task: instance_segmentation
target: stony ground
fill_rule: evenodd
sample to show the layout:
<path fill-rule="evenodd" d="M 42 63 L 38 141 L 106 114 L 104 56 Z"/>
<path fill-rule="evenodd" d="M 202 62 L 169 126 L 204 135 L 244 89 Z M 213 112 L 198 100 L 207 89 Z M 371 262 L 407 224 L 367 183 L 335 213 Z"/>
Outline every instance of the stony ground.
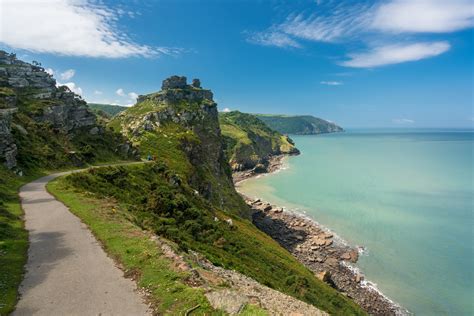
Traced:
<path fill-rule="evenodd" d="M 313 306 L 298 300 L 292 297 L 267 287 L 244 275 L 235 271 L 225 269 L 215 266 L 198 253 L 192 252 L 188 255 L 180 254 L 176 251 L 163 239 L 155 236 L 154 239 L 167 258 L 171 259 L 174 264 L 174 268 L 180 271 L 190 272 L 191 276 L 187 283 L 192 286 L 201 288 L 205 290 L 207 298 L 213 307 L 225 311 L 231 315 L 237 315 L 248 304 L 254 305 L 265 310 L 271 315 L 328 315 Z"/>
<path fill-rule="evenodd" d="M 348 264 L 358 262 L 358 250 L 334 238 L 333 234 L 319 226 L 316 222 L 297 214 L 289 212 L 259 200 L 246 199 L 247 204 L 253 209 L 253 221 L 256 226 L 276 240 L 311 270 L 321 279 L 351 298 L 369 313 L 373 315 L 391 315 L 404 314 L 403 310 L 367 284 L 362 274 L 353 271 Z"/>

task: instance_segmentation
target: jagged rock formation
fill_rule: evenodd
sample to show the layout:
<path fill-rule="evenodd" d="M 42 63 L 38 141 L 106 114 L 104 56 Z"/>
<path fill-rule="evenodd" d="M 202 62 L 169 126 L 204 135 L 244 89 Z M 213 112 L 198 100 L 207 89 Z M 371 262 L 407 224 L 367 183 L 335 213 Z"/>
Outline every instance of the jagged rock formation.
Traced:
<path fill-rule="evenodd" d="M 211 91 L 200 87 L 200 81 L 196 78 L 191 85 L 187 84 L 186 77 L 173 76 L 164 80 L 161 91 L 139 97 L 136 105 L 119 114 L 110 122 L 110 126 L 126 135 L 133 143 L 139 147 L 143 155 L 151 155 L 166 161 L 171 168 L 177 170 L 202 196 L 222 206 L 232 204 L 235 210 L 240 210 L 243 214 L 248 210 L 233 188 L 231 172 L 224 153 L 218 118 L 217 104 L 213 100 L 213 95 Z M 162 150 L 165 146 L 169 148 L 166 153 Z"/>
<path fill-rule="evenodd" d="M 31 64 L 17 59 L 15 55 L 0 50 L 0 133 L 1 137 L 0 146 L 0 161 L 10 169 L 17 167 L 18 154 L 22 151 L 20 143 L 30 146 L 34 146 L 34 138 L 42 133 L 43 139 L 50 139 L 56 138 L 55 150 L 59 150 L 63 155 L 67 147 L 71 152 L 74 146 L 65 143 L 82 133 L 89 133 L 93 135 L 102 135 L 105 131 L 97 122 L 96 117 L 88 108 L 86 102 L 65 86 L 56 87 L 56 80 L 37 63 Z M 66 140 L 60 140 L 58 135 L 65 136 Z M 28 160 L 32 160 L 36 157 L 22 157 Z M 32 133 L 27 136 L 29 128 Z M 36 155 L 30 151 L 29 155 Z M 38 144 L 39 147 L 45 144 Z M 24 148 L 27 152 L 30 149 Z M 60 151 L 59 147 L 64 147 Z M 76 162 L 79 157 L 75 157 Z"/>
<path fill-rule="evenodd" d="M 226 146 L 226 150 L 230 165 L 234 171 L 242 171 L 252 169 L 256 172 L 266 172 L 270 158 L 277 155 L 286 154 L 290 154 L 294 155 L 299 154 L 299 150 L 295 147 L 293 142 L 289 137 L 271 129 L 254 115 L 250 114 L 242 113 L 237 111 L 219 114 L 220 123 Z"/>

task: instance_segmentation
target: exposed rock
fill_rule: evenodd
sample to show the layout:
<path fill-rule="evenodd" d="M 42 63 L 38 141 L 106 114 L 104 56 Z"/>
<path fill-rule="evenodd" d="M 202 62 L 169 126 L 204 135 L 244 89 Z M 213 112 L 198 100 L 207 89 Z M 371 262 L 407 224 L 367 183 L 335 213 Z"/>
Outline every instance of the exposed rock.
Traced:
<path fill-rule="evenodd" d="M 199 89 L 201 88 L 201 83 L 199 79 L 196 78 L 192 80 L 192 86 L 196 88 L 200 88 Z"/>
<path fill-rule="evenodd" d="M 187 78 L 184 76 L 172 76 L 162 81 L 162 90 L 175 89 L 182 89 L 186 88 L 187 84 Z"/>
<path fill-rule="evenodd" d="M 256 226 L 273 238 L 294 255 L 299 261 L 307 266 L 319 278 L 338 290 L 344 295 L 351 298 L 371 315 L 401 315 L 407 312 L 387 299 L 381 294 L 366 285 L 361 274 L 349 267 L 346 262 L 356 262 L 358 258 L 358 253 L 357 249 L 341 243 L 336 242 L 332 233 L 326 231 L 315 222 L 293 213 L 287 212 L 263 212 L 262 207 L 268 204 L 260 200 L 256 201 L 247 198 L 246 202 L 253 209 L 253 221 Z"/>
<path fill-rule="evenodd" d="M 249 301 L 248 297 L 236 291 L 225 289 L 223 290 L 206 293 L 206 297 L 211 305 L 216 309 L 224 310 L 227 313 L 231 315 L 235 315 L 239 313 L 245 306 Z"/>
<path fill-rule="evenodd" d="M 322 271 L 316 274 L 317 278 L 324 282 L 328 282 L 330 281 L 331 275 L 329 271 L 325 270 L 323 271 Z"/>
<path fill-rule="evenodd" d="M 91 127 L 90 131 L 100 133 L 95 116 L 87 107 L 86 102 L 64 86 L 57 88 L 55 79 L 36 63 L 32 64 L 18 60 L 14 54 L 10 54 L 0 50 L 0 109 L 4 109 L 0 115 L 0 125 L 1 131 L 0 158 L 8 168 L 16 167 L 17 146 L 11 132 L 11 122 L 14 118 L 17 110 L 21 110 L 19 99 L 28 104 L 36 100 L 37 105 L 33 111 L 29 110 L 25 113 L 38 123 L 46 123 L 52 128 L 72 134 L 76 129 L 84 127 Z M 22 135 L 27 135 L 27 130 L 20 126 L 16 128 Z"/>
<path fill-rule="evenodd" d="M 3 162 L 7 168 L 11 169 L 16 167 L 17 163 L 16 159 L 17 151 L 17 147 L 14 141 L 13 135 L 11 133 L 11 125 L 12 115 L 18 110 L 14 109 L 0 109 L 0 162 Z"/>

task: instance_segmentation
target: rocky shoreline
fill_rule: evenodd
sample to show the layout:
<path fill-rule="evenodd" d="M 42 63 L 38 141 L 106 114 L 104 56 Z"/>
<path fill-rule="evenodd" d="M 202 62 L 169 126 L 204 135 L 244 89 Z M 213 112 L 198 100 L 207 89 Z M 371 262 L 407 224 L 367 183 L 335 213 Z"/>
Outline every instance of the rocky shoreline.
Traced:
<path fill-rule="evenodd" d="M 350 265 L 358 260 L 359 254 L 363 249 L 350 246 L 335 237 L 332 233 L 304 215 L 287 211 L 280 207 L 274 206 L 259 199 L 251 199 L 241 194 L 253 211 L 252 219 L 255 225 L 274 239 L 295 256 L 301 262 L 311 270 L 320 279 L 335 288 L 343 294 L 352 299 L 371 315 L 404 315 L 409 313 L 390 300 L 374 287 L 369 281 L 365 280 L 364 275 Z M 233 174 L 236 185 L 244 180 L 260 174 L 253 171 L 244 171 Z M 282 166 L 284 156 L 274 156 L 270 161 L 268 172 L 278 171 Z"/>

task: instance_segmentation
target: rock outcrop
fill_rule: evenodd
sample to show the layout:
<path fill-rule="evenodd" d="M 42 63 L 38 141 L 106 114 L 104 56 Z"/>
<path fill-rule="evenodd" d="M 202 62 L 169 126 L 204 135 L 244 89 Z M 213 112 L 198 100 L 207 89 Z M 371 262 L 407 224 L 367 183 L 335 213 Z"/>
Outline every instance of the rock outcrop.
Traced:
<path fill-rule="evenodd" d="M 97 122 L 95 114 L 89 110 L 85 101 L 65 86 L 57 86 L 56 80 L 37 62 L 29 63 L 17 59 L 15 54 L 11 54 L 0 50 L 0 161 L 10 169 L 17 167 L 17 154 L 21 152 L 19 143 L 12 131 L 12 123 L 16 126 L 20 136 L 25 136 L 28 132 L 25 126 L 35 129 L 30 138 L 22 142 L 31 146 L 34 138 L 39 130 L 51 136 L 42 135 L 42 139 L 54 138 L 58 133 L 71 140 L 77 133 L 103 134 L 104 130 Z M 63 143 L 62 153 L 73 146 L 64 144 L 64 139 L 54 143 L 59 147 Z M 46 149 L 45 144 L 38 144 Z M 30 150 L 29 155 L 35 155 Z"/>
<path fill-rule="evenodd" d="M 245 205 L 233 189 L 232 176 L 224 153 L 218 117 L 217 105 L 213 99 L 213 93 L 209 90 L 201 88 L 200 80 L 194 79 L 191 85 L 187 84 L 186 77 L 173 76 L 164 80 L 161 91 L 139 97 L 136 105 L 119 114 L 111 120 L 110 125 L 131 139 L 133 143 L 140 147 L 143 155 L 153 155 L 160 159 L 177 162 L 183 157 L 171 156 L 173 151 L 166 153 L 158 150 L 159 144 L 166 143 L 176 151 L 176 155 L 183 153 L 186 158 L 184 164 L 194 171 L 186 175 L 187 180 L 204 197 L 222 206 L 234 200 L 237 209 L 248 211 Z M 171 157 L 165 159 L 167 155 Z"/>
<path fill-rule="evenodd" d="M 269 171 L 271 157 L 284 154 L 291 155 L 299 155 L 299 151 L 294 145 L 293 141 L 288 137 L 270 128 L 253 114 L 249 114 L 236 111 L 226 113 L 220 113 L 219 118 L 222 131 L 226 147 L 226 152 L 233 171 L 239 171 L 252 170 L 257 173 L 263 173 Z"/>
<path fill-rule="evenodd" d="M 11 124 L 12 114 L 17 111 L 13 108 L 14 109 L 0 109 L 0 160 L 3 160 L 6 167 L 10 169 L 14 168 L 17 164 L 16 158 L 17 152 L 17 147 L 14 141 L 13 136 L 11 132 Z"/>

